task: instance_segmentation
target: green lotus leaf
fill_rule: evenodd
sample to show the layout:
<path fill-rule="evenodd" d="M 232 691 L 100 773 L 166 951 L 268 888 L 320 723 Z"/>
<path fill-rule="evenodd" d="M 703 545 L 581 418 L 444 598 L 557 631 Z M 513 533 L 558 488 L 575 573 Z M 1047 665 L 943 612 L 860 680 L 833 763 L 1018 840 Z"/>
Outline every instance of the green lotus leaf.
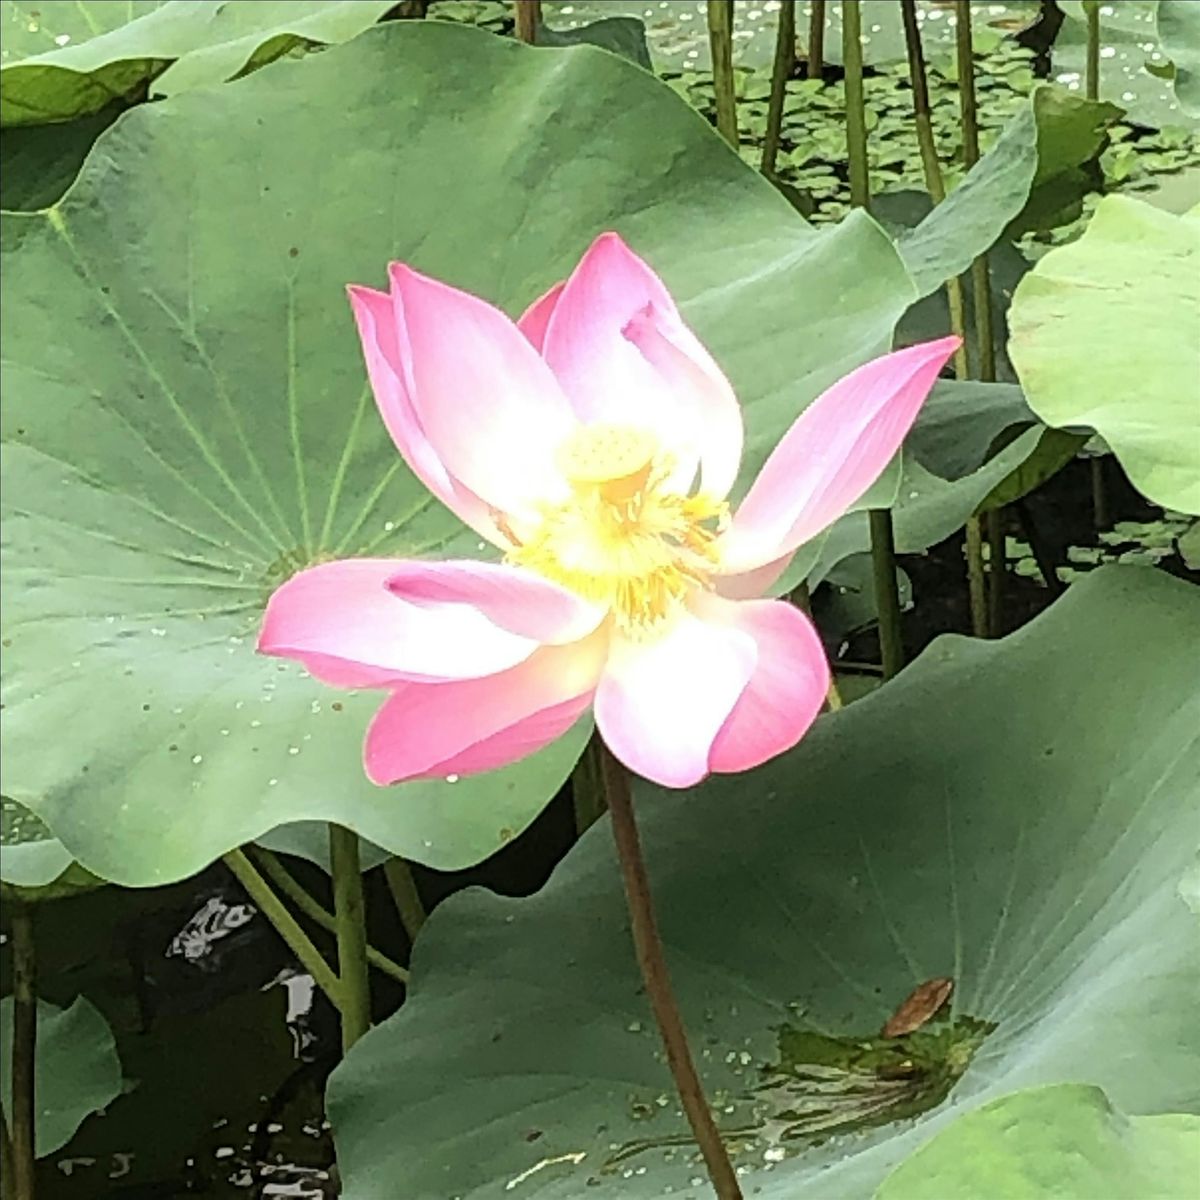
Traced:
<path fill-rule="evenodd" d="M 1122 114 L 1117 106 L 1084 100 L 1056 87 L 1040 87 L 1007 125 L 996 142 L 946 198 L 918 226 L 900 239 L 901 250 L 922 295 L 930 293 L 952 277 L 962 274 L 976 257 L 988 250 L 1011 225 L 1024 229 L 1063 222 L 1079 214 L 1083 195 L 1094 188 L 1100 177 L 1096 159 L 1106 140 L 1105 127 Z"/>
<path fill-rule="evenodd" d="M 0 882 L 17 887 L 33 889 L 51 884 L 61 876 L 72 863 L 71 855 L 40 818 L 23 806 L 4 796 L 0 804 Z"/>
<path fill-rule="evenodd" d="M 133 0 L 121 5 L 108 0 L 78 0 L 73 4 L 2 0 L 0 16 L 4 31 L 4 54 L 0 74 L 0 126 L 59 122 L 97 112 L 114 100 L 130 102 L 150 87 L 152 94 L 165 96 L 234 78 L 300 47 L 346 41 L 373 24 L 393 6 L 393 0 L 165 0 Z"/>
<path fill-rule="evenodd" d="M 1100 5 L 1100 51 L 1099 94 L 1102 99 L 1117 102 L 1127 111 L 1130 120 L 1154 129 L 1173 127 L 1196 128 L 1196 119 L 1183 108 L 1170 81 L 1174 70 L 1167 49 L 1158 41 L 1155 16 L 1161 0 L 1121 0 Z M 1059 5 L 1066 17 L 1055 38 L 1052 50 L 1052 79 L 1081 94 L 1086 82 L 1087 27 L 1083 0 L 1061 0 Z"/>
<path fill-rule="evenodd" d="M 941 380 L 936 384 L 918 415 L 917 422 L 905 443 L 905 450 L 924 467 L 949 482 L 972 474 L 986 463 L 998 438 L 1012 429 L 1037 424 L 1037 419 L 1027 405 L 1019 387 L 1011 384 Z"/>
<path fill-rule="evenodd" d="M 606 17 L 591 23 L 562 30 L 552 29 L 543 24 L 537 31 L 536 41 L 538 45 L 562 48 L 587 44 L 611 51 L 646 69 L 651 70 L 651 61 L 646 41 L 646 30 L 642 21 L 633 17 Z"/>
<path fill-rule="evenodd" d="M 116 105 L 71 121 L 46 126 L 20 126 L 7 129 L 0 141 L 0 209 L 12 211 L 30 211 L 46 207 L 61 199 L 74 179 L 96 139 L 112 122 L 118 114 Z"/>
<path fill-rule="evenodd" d="M 328 874 L 332 873 L 329 849 L 329 830 L 327 824 L 317 821 L 298 821 L 282 825 L 263 834 L 256 838 L 256 844 L 273 852 L 303 859 L 322 869 Z M 392 857 L 388 852 L 373 844 L 360 839 L 360 869 L 365 872 L 374 869 Z"/>
<path fill-rule="evenodd" d="M 980 513 L 1001 508 L 1020 500 L 1067 466 L 1083 449 L 1089 439 L 1088 435 L 1056 429 L 1042 429 L 1040 438 L 1033 452 L 1021 463 L 981 501 L 976 511 Z"/>
<path fill-rule="evenodd" d="M 446 870 L 477 863 L 523 829 L 557 791 L 581 750 L 589 724 L 526 762 L 469 780 L 419 782 L 381 791 L 363 777 L 360 743 L 379 694 L 337 694 L 292 665 L 255 656 L 254 639 L 267 594 L 294 570 L 322 558 L 369 554 L 449 557 L 482 553 L 480 541 L 433 501 L 401 463 L 372 405 L 343 285 L 382 282 L 388 259 L 402 259 L 517 312 L 572 267 L 596 233 L 615 227 L 657 267 L 739 391 L 748 424 L 742 487 L 802 408 L 845 371 L 884 350 L 914 288 L 888 236 L 862 213 L 825 233 L 814 231 L 675 94 L 644 71 L 598 49 L 541 50 L 444 22 L 392 22 L 324 53 L 273 65 L 236 84 L 132 109 L 101 137 L 65 199 L 42 212 L 2 216 L 4 377 L 4 792 L 39 814 L 78 861 L 103 877 L 141 886 L 188 876 L 228 849 L 292 820 L 337 820 L 388 851 Z M 898 481 L 894 470 L 864 502 L 886 503 Z"/>
<path fill-rule="evenodd" d="M 1125 196 L 1103 198 L 1082 237 L 1045 255 L 1017 287 L 1009 317 L 1009 353 L 1031 407 L 1048 426 L 1092 428 L 1104 438 L 1122 464 L 1134 485 L 1152 501 L 1179 511 L 1200 515 L 1200 432 L 1195 418 L 1200 404 L 1200 217 L 1173 215 Z"/>
<path fill-rule="evenodd" d="M 82 995 L 65 1010 L 39 1000 L 37 1006 L 37 1031 L 35 1065 L 35 1152 L 40 1158 L 66 1146 L 88 1115 L 101 1111 L 120 1095 L 123 1087 L 122 1071 L 112 1030 L 100 1012 Z M 0 1061 L 5 1067 L 0 1073 L 0 1101 L 6 1114 L 11 1114 L 11 1074 L 14 1000 L 10 996 L 0 1000 Z"/>
<path fill-rule="evenodd" d="M 1090 1200 L 1102 1196 L 1173 1200 L 1190 1200 L 1196 1193 L 1197 1168 L 1200 1164 L 1200 1118 L 1181 1113 L 1128 1117 L 1113 1108 L 1100 1088 L 1076 1084 L 1063 1084 L 1026 1090 L 1002 1097 L 954 1121 L 894 1171 L 875 1194 L 875 1200 L 925 1200 L 940 1195 L 961 1200 Z"/>
<path fill-rule="evenodd" d="M 671 975 L 719 1126 L 726 1131 L 746 1195 L 766 1200 L 862 1200 L 913 1150 L 991 1101 L 1022 1088 L 1070 1081 L 1099 1087 L 1126 1114 L 1200 1110 L 1200 1031 L 1195 1020 L 1196 918 L 1178 894 L 1200 838 L 1200 695 L 1186 647 L 1200 643 L 1200 595 L 1193 586 L 1147 569 L 1114 566 L 1095 570 L 1028 626 L 998 642 L 944 636 L 888 685 L 819 722 L 796 749 L 757 770 L 677 794 L 642 786 L 635 797 Z M 675 1098 L 634 959 L 611 832 L 603 820 L 588 832 L 539 894 L 519 901 L 467 890 L 438 906 L 414 948 L 412 986 L 404 1009 L 364 1037 L 333 1075 L 327 1095 L 345 1190 L 357 1200 L 462 1200 L 703 1197 L 707 1185 Z M 956 983 L 947 1007 L 911 1035 L 885 1040 L 880 1027 L 918 984 L 941 977 Z M 947 1200 L 971 1193 L 931 1188 L 922 1195 Z"/>
<path fill-rule="evenodd" d="M 1174 91 L 1181 108 L 1191 117 L 1200 117 L 1200 11 L 1195 4 L 1173 0 L 1160 0 L 1157 10 L 1157 24 L 1164 51 L 1174 63 Z"/>
<path fill-rule="evenodd" d="M 892 509 L 896 549 L 900 554 L 920 553 L 948 537 L 984 503 L 993 490 L 1012 475 L 1035 452 L 1044 430 L 1040 425 L 1025 430 L 972 473 L 950 481 L 924 468 L 914 457 L 905 455 L 899 487 Z M 813 586 L 825 579 L 831 568 L 845 557 L 869 549 L 871 542 L 867 514 L 857 511 L 841 518 L 830 528 L 821 544 L 807 555 L 804 547 L 796 558 L 807 561 L 805 576 Z"/>

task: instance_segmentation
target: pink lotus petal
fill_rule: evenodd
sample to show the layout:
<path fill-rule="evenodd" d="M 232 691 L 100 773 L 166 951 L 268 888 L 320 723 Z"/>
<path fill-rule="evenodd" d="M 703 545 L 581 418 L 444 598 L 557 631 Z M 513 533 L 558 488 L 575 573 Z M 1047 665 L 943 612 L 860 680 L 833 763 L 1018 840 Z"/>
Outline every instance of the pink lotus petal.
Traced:
<path fill-rule="evenodd" d="M 814 721 L 828 693 L 831 672 L 819 635 L 806 615 L 794 605 L 777 599 L 735 603 L 709 595 L 698 601 L 697 610 L 709 621 L 726 623 L 752 637 L 757 646 L 757 661 L 752 677 L 713 742 L 709 757 L 709 768 L 715 772 L 733 773 L 753 768 L 794 746 Z"/>
<path fill-rule="evenodd" d="M 568 732 L 590 706 L 592 694 L 586 693 L 525 716 L 499 732 L 472 745 L 424 771 L 422 778 L 445 778 L 449 776 L 467 776 L 497 769 L 518 761 L 544 748 Z M 421 697 L 410 697 L 402 704 L 420 703 Z M 402 712 L 396 719 L 408 719 Z M 392 703 L 393 697 L 385 705 Z"/>
<path fill-rule="evenodd" d="M 823 393 L 797 418 L 765 463 L 721 540 L 722 571 L 734 575 L 756 568 L 801 545 L 835 520 L 863 495 L 895 455 L 943 365 L 959 345 L 959 338 L 951 337 L 893 352 L 859 367 Z"/>
<path fill-rule="evenodd" d="M 578 640 L 594 630 L 606 614 L 604 610 L 549 579 L 518 566 L 474 561 L 439 562 L 410 560 L 402 563 L 388 580 L 387 587 L 395 595 L 410 603 L 465 604 L 482 613 L 491 623 L 511 633 L 547 644 L 564 644 Z"/>
<path fill-rule="evenodd" d="M 701 467 L 700 489 L 718 499 L 726 497 L 736 478 L 740 465 L 743 440 L 743 426 L 740 406 L 728 381 L 696 337 L 675 314 L 663 313 L 653 302 L 633 316 L 623 331 L 626 339 L 636 346 L 674 398 L 677 427 L 661 434 L 664 445 L 675 447 L 679 458 L 698 459 Z"/>
<path fill-rule="evenodd" d="M 412 406 L 434 450 L 450 472 L 486 502 L 505 514 L 532 512 L 540 502 L 565 496 L 566 486 L 554 462 L 554 453 L 578 425 L 570 406 L 542 359 L 508 317 L 477 297 L 424 276 L 402 264 L 394 263 L 389 268 L 397 325 L 407 332 L 407 340 L 399 338 L 398 348 L 407 369 Z"/>
<path fill-rule="evenodd" d="M 367 774 L 373 782 L 383 785 L 405 780 L 490 769 L 519 760 L 562 735 L 586 708 L 596 685 L 608 638 L 604 630 L 568 646 L 541 648 L 525 662 L 496 675 L 456 682 L 400 685 L 377 712 L 367 733 L 364 756 Z"/>
<path fill-rule="evenodd" d="M 709 754 L 714 741 L 755 671 L 757 655 L 754 637 L 729 623 L 708 623 L 685 610 L 667 632 L 642 642 L 616 638 L 595 695 L 595 716 L 600 733 L 616 757 L 635 773 L 665 786 L 679 788 L 692 786 L 709 772 Z"/>
<path fill-rule="evenodd" d="M 315 678 L 339 687 L 380 687 L 406 679 L 442 680 L 471 678 L 502 672 L 528 659 L 537 649 L 538 641 L 504 630 L 467 604 L 408 603 L 388 590 L 388 581 L 409 565 L 402 560 L 360 558 L 322 564 L 298 573 L 278 588 L 268 602 L 258 644 L 260 653 L 299 660 Z"/>
<path fill-rule="evenodd" d="M 402 363 L 408 356 L 400 354 L 398 338 L 405 335 L 396 325 L 392 301 L 390 295 L 365 287 L 351 286 L 347 290 L 357 325 L 372 388 L 381 417 L 403 459 L 421 482 L 448 508 L 483 536 L 498 544 L 507 544 L 491 520 L 488 506 L 449 472 L 428 441 L 412 406 Z"/>
<path fill-rule="evenodd" d="M 518 320 L 518 327 L 538 352 L 542 351 L 547 327 L 551 316 L 565 285 L 565 281 L 557 283 L 530 305 Z"/>
<path fill-rule="evenodd" d="M 562 289 L 545 330 L 543 352 L 582 419 L 647 428 L 656 434 L 661 445 L 677 458 L 682 486 L 690 485 L 697 461 L 702 464 L 702 486 L 710 493 L 723 498 L 737 474 L 742 444 L 741 411 L 728 381 L 695 335 L 686 327 L 671 296 L 659 278 L 614 232 L 596 238 Z"/>
<path fill-rule="evenodd" d="M 763 597 L 788 568 L 795 554 L 794 549 L 774 560 L 740 573 L 721 574 L 714 577 L 713 582 L 716 594 L 730 600 L 751 600 Z"/>

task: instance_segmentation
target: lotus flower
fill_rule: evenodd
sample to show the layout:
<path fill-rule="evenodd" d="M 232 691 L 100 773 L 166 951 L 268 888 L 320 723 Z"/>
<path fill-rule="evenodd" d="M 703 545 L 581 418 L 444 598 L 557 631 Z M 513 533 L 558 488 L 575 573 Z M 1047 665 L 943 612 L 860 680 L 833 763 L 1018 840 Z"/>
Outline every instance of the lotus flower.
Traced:
<path fill-rule="evenodd" d="M 684 322 L 662 281 L 613 233 L 597 238 L 571 276 L 536 301 L 516 323 L 486 302 L 397 263 L 390 266 L 390 293 L 353 285 L 349 293 L 380 415 L 405 462 L 439 500 L 500 551 L 500 561 L 424 561 L 358 558 L 312 566 L 281 585 L 268 602 L 259 651 L 299 660 L 314 677 L 340 688 L 381 688 L 387 694 L 365 737 L 365 771 L 376 784 L 480 772 L 516 761 L 558 739 L 591 706 L 600 733 L 615 756 L 637 774 L 669 787 L 688 787 L 712 772 L 739 772 L 794 746 L 816 717 L 829 688 L 829 666 L 818 635 L 804 612 L 784 601 L 762 597 L 798 549 L 857 501 L 893 457 L 957 338 L 913 346 L 871 361 L 834 384 L 795 420 L 732 515 L 727 499 L 739 470 L 743 436 L 740 407 L 722 371 Z"/>

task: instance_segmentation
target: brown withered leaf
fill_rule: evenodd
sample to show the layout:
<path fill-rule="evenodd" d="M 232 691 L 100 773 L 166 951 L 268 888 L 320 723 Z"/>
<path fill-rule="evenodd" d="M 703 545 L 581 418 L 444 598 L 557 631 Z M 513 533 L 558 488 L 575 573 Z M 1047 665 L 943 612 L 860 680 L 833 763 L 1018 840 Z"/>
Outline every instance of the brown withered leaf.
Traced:
<path fill-rule="evenodd" d="M 939 977 L 920 984 L 907 997 L 883 1026 L 881 1037 L 892 1038 L 911 1033 L 920 1028 L 935 1016 L 949 999 L 954 987 L 953 978 Z"/>

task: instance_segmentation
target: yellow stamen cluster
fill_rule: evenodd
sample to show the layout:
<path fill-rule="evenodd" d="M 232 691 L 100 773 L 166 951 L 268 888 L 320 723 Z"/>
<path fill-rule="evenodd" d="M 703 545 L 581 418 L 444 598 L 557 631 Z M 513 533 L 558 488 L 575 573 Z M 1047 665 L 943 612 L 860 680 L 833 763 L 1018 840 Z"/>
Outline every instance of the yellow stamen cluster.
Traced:
<path fill-rule="evenodd" d="M 716 562 L 715 537 L 727 515 L 727 505 L 701 493 L 689 497 L 666 487 L 673 465 L 668 456 L 658 453 L 657 440 L 643 431 L 621 426 L 593 425 L 580 429 L 560 451 L 558 463 L 573 491 L 567 501 L 543 507 L 540 521 L 520 538 L 508 555 L 509 560 L 545 575 L 589 599 L 608 606 L 621 630 L 636 637 L 662 622 L 693 587 L 706 587 Z"/>

